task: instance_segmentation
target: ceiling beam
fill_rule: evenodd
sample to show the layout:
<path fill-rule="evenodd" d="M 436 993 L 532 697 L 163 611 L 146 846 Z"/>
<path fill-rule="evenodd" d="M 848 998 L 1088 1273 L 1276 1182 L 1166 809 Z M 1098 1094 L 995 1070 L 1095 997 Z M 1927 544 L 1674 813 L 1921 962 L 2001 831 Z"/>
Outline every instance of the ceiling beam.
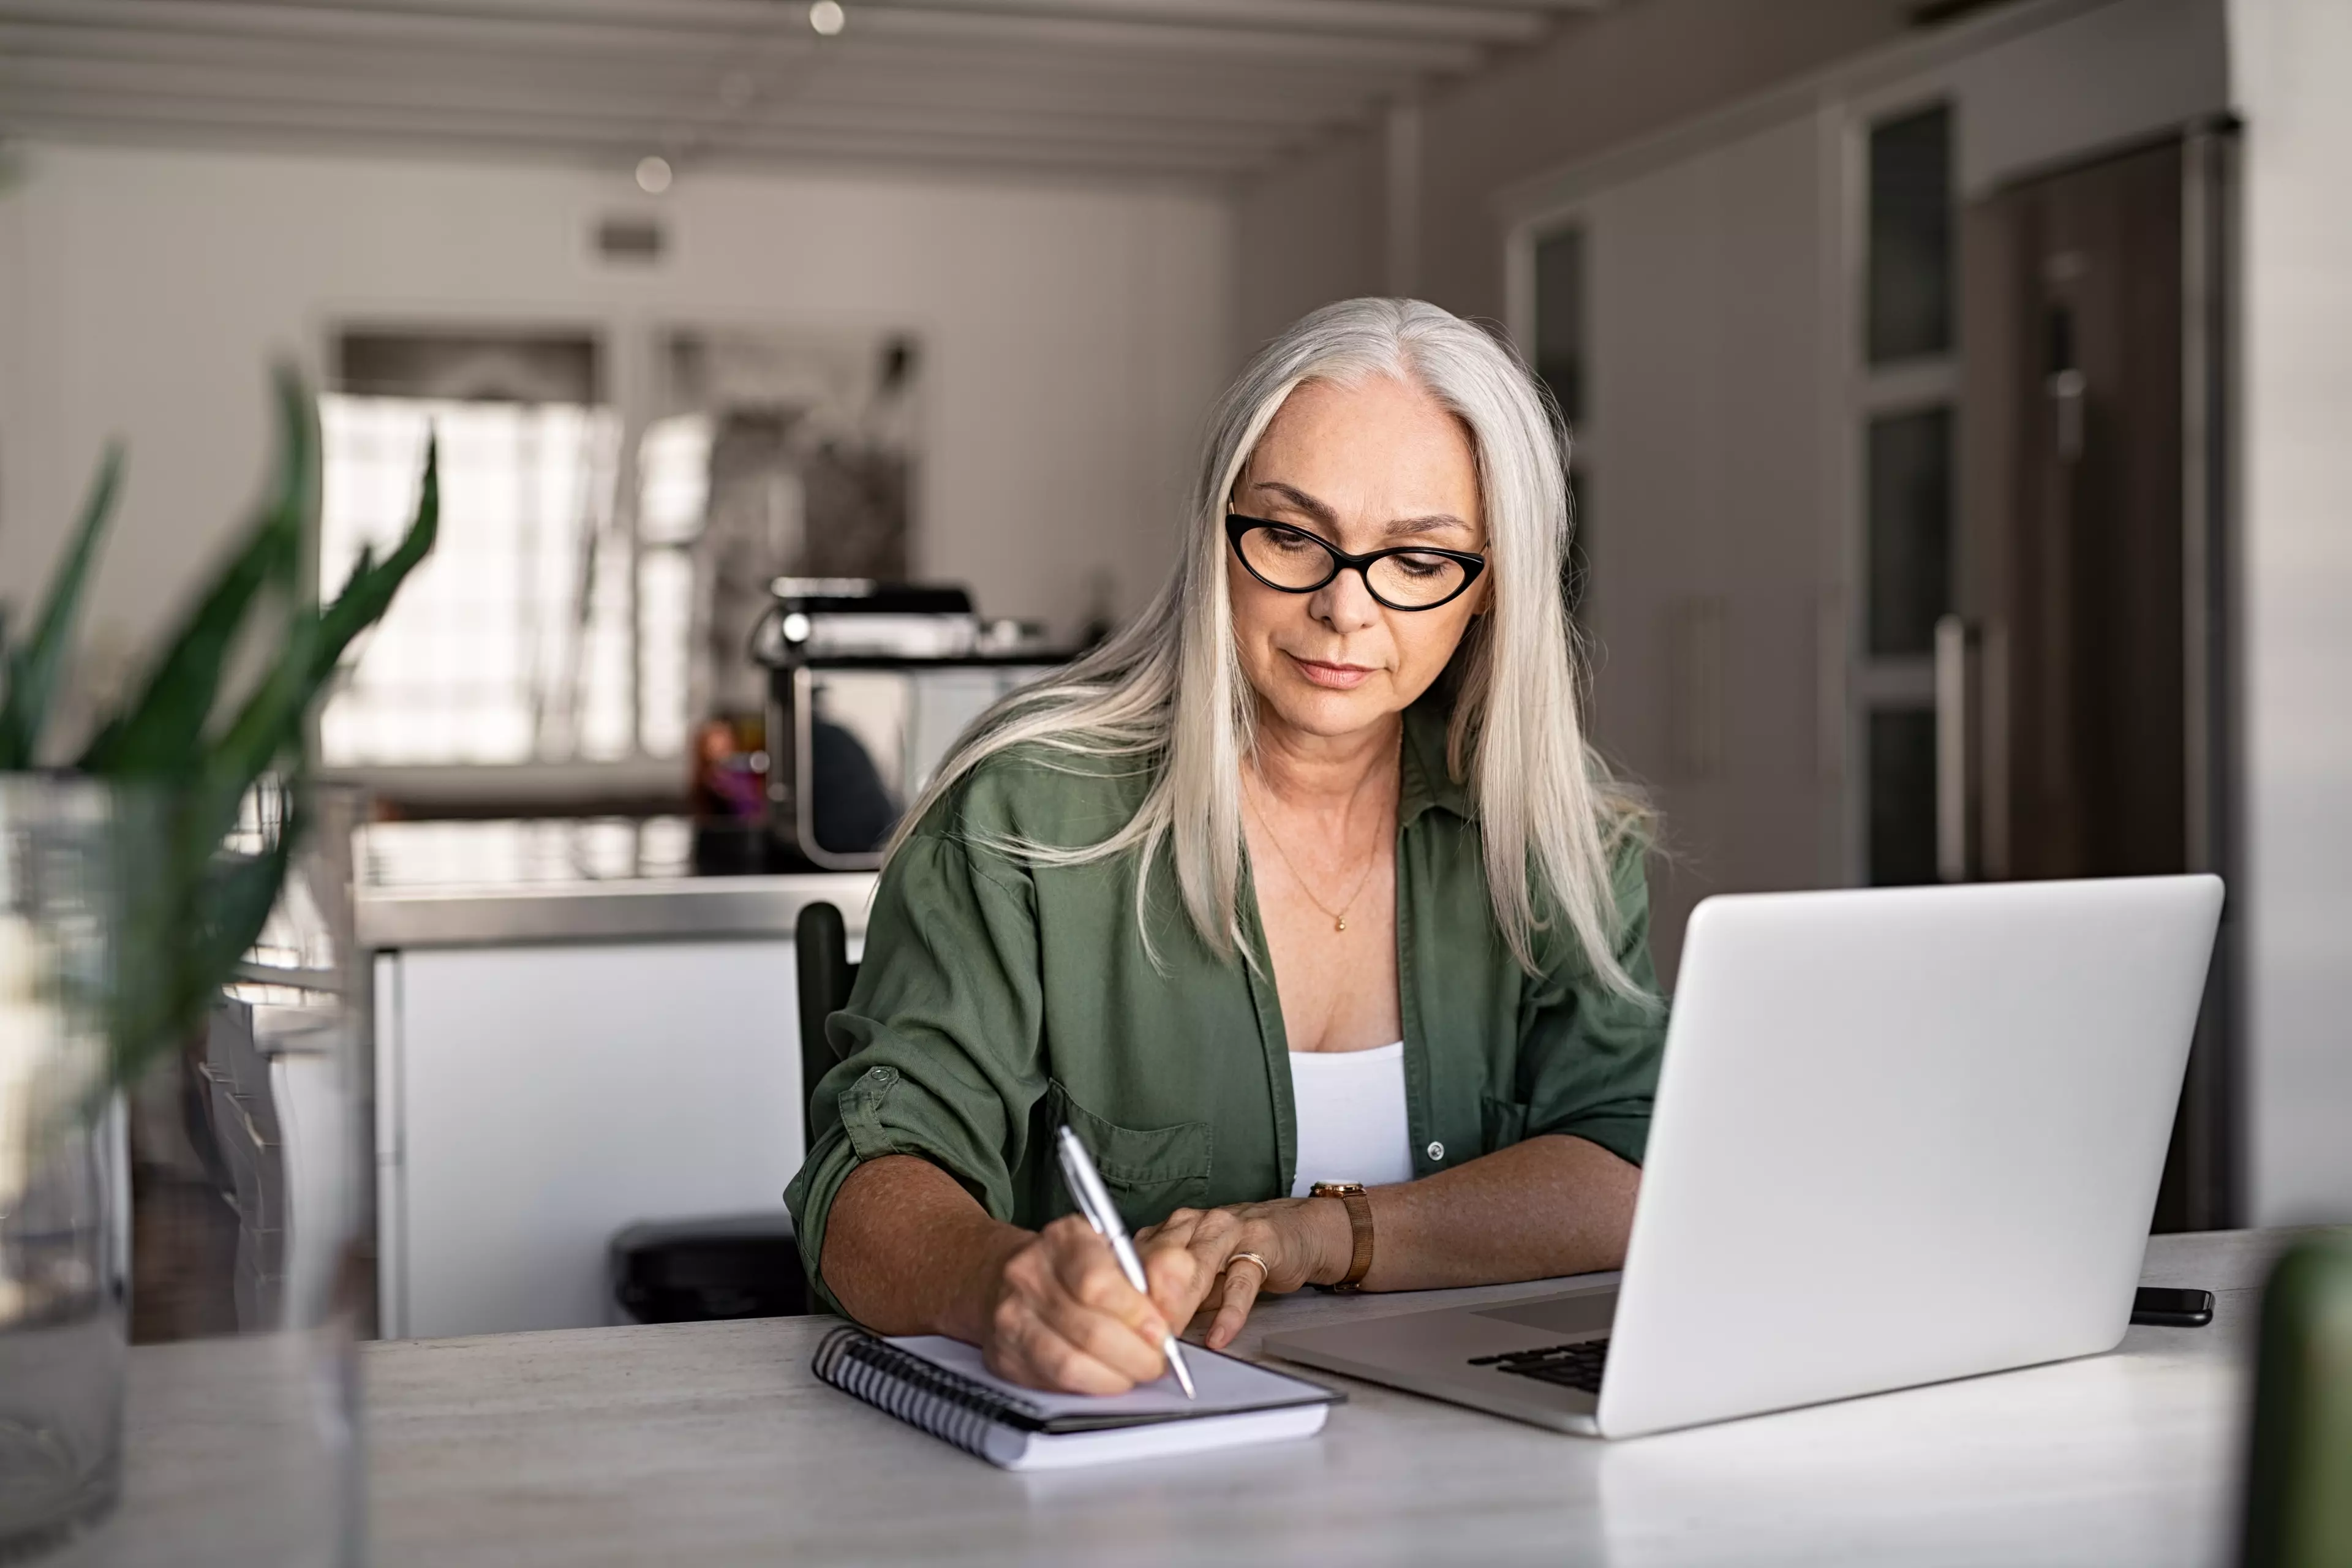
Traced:
<path fill-rule="evenodd" d="M 879 10 L 917 10 L 1015 16 L 1076 16 L 1106 21 L 1161 23 L 1181 26 L 1330 34 L 1371 38 L 1434 38 L 1464 43 L 1523 44 L 1540 37 L 1548 26 L 1541 13 L 1469 5 L 1428 4 L 1425 0 L 850 0 L 856 11 L 851 25 Z"/>
<path fill-rule="evenodd" d="M 16 22 L 97 31 L 132 30 L 257 41 L 303 41 L 342 48 L 399 47 L 455 50 L 494 49 L 580 54 L 623 58 L 665 53 L 712 58 L 742 37 L 704 30 L 598 22 L 526 21 L 374 11 L 328 5 L 279 5 L 253 0 L 0 0 L 0 24 Z M 781 10 L 767 29 L 779 41 L 813 50 L 823 43 L 803 26 L 785 27 Z"/>
<path fill-rule="evenodd" d="M 850 0 L 847 31 L 822 39 L 808 26 L 804 0 L 0 0 L 0 128 L 169 139 L 185 131 L 203 136 L 296 143 L 531 151 L 606 162 L 666 149 L 689 163 L 818 163 L 1137 172 L 1150 176 L 1215 179 L 1263 165 L 1328 132 L 1370 121 L 1384 104 L 1550 34 L 1559 16 L 1604 6 L 1610 0 Z"/>
<path fill-rule="evenodd" d="M 1622 4 L 1624 0 L 1418 0 L 1419 3 L 1450 5 L 1468 4 L 1559 16 L 1570 16 L 1591 14 L 1612 9 Z M 1370 3 L 1385 4 L 1391 0 L 1370 0 Z"/>
<path fill-rule="evenodd" d="M 409 46 L 353 49 L 302 41 L 249 41 L 188 35 L 115 32 L 0 23 L 0 59 L 137 66 L 157 71 L 160 85 L 226 72 L 280 75 L 303 82 L 471 84 L 487 89 L 530 91 L 549 88 L 624 95 L 674 93 L 681 106 L 790 100 L 923 105 L 934 103 L 1214 118 L 1255 124 L 1327 125 L 1362 118 L 1376 100 L 1408 89 L 1412 72 L 1300 71 L 1270 63 L 1241 62 L 1205 71 L 1171 60 L 1106 59 L 1075 65 L 1065 58 L 1013 54 L 977 66 L 970 50 L 947 47 L 866 43 L 816 56 L 745 47 L 723 55 L 563 58 L 506 49 L 433 50 Z"/>
<path fill-rule="evenodd" d="M 763 176 L 799 173 L 833 177 L 850 172 L 898 178 L 943 178 L 1133 187 L 1139 183 L 1187 190 L 1219 191 L 1253 173 L 1253 166 L 1207 169 L 1063 157 L 1034 157 L 947 144 L 925 153 L 877 152 L 869 146 L 809 144 L 783 150 L 709 153 L 694 161 L 688 174 Z M 618 146 L 589 147 L 540 138 L 488 136 L 480 133 L 389 135 L 379 132 L 323 130 L 305 133 L 300 151 L 320 156 L 433 158 L 461 165 L 490 160 L 610 170 L 635 155 Z M 133 121 L 106 115 L 61 111 L 23 124 L 22 133 L 61 143 L 135 147 L 218 148 L 281 154 L 288 151 L 288 133 L 278 127 L 162 121 Z"/>
<path fill-rule="evenodd" d="M 789 99 L 730 110 L 716 103 L 706 91 L 687 95 L 634 90 L 578 92 L 535 83 L 467 85 L 429 81 L 289 77 L 282 74 L 217 69 L 196 74 L 179 67 L 20 58 L 0 61 L 0 86 L 12 100 L 17 93 L 83 94 L 99 102 L 159 98 L 221 104 L 266 104 L 295 113 L 304 108 L 404 114 L 425 125 L 450 114 L 570 127 L 599 119 L 638 126 L 644 152 L 677 140 L 701 139 L 719 144 L 763 132 L 1072 138 L 1098 143 L 1218 148 L 1260 156 L 1285 141 L 1286 127 L 1237 123 L 1202 116 L 1156 116 L 931 105 L 824 104 Z"/>
<path fill-rule="evenodd" d="M 1241 63 L 1206 73 L 1178 60 L 1096 60 L 1080 71 L 1057 57 L 1003 58 L 976 70 L 971 51 L 950 46 L 858 44 L 845 49 L 763 46 L 716 54 L 562 57 L 508 49 L 446 50 L 400 45 L 356 50 L 310 40 L 249 40 L 197 34 L 81 28 L 0 21 L 0 58 L 131 62 L 191 69 L 265 69 L 310 79 L 364 81 L 421 79 L 508 84 L 554 83 L 593 90 L 673 89 L 688 96 L 724 97 L 731 76 L 756 97 L 781 90 L 874 98 L 875 101 L 973 101 L 1010 106 L 1030 98 L 1078 107 L 1153 113 L 1212 112 L 1266 122 L 1298 123 L 1359 112 L 1372 97 L 1402 90 L 1412 79 L 1409 72 L 1301 71 L 1277 65 Z"/>
<path fill-rule="evenodd" d="M 340 108 L 148 95 L 105 100 L 36 88 L 10 91 L 0 110 L 0 124 L 19 132 L 89 123 L 145 126 L 154 129 L 262 132 L 397 142 L 506 144 L 601 152 L 618 168 L 633 163 L 649 148 L 646 131 L 614 119 L 592 116 L 568 121 L 552 116 L 467 112 L 416 117 L 360 105 Z M 710 150 L 718 157 L 751 161 L 854 154 L 871 162 L 1016 163 L 1030 166 L 1222 174 L 1251 167 L 1256 157 L 1230 150 L 1088 142 L 1054 135 L 906 133 L 813 130 L 746 131 Z"/>
<path fill-rule="evenodd" d="M 761 7 L 763 21 L 726 29 L 681 26 L 658 18 L 576 20 L 373 8 L 362 5 L 271 4 L 265 0 L 0 0 L 0 21 L 46 22 L 76 26 L 131 26 L 203 32 L 252 38 L 304 37 L 363 47 L 414 43 L 457 48 L 497 47 L 590 51 L 626 55 L 660 50 L 702 53 L 774 35 L 816 44 L 787 5 Z M 1254 28 L 1178 26 L 1156 23 L 861 6 L 847 37 L 941 40 L 998 47 L 1220 58 L 1456 73 L 1469 69 L 1483 57 L 1478 46 L 1423 39 L 1360 37 Z"/>
<path fill-rule="evenodd" d="M 858 37 L 940 39 L 986 45 L 1183 55 L 1461 73 L 1469 70 L 1485 57 L 1479 46 L 1430 40 L 1351 37 L 1252 28 L 1185 26 L 1073 16 L 1038 16 L 861 5 L 851 24 Z"/>
<path fill-rule="evenodd" d="M 1527 43 L 1543 33 L 1545 10 L 1510 2 L 1430 0 L 847 0 L 852 22 L 876 9 L 931 10 L 1013 16 L 1076 16 L 1111 21 L 1154 22 L 1183 26 L 1340 34 L 1373 37 L 1422 37 L 1480 43 Z M 604 22 L 723 31 L 802 24 L 803 5 L 792 0 L 334 0 L 338 7 L 407 15 L 561 22 Z M 252 0 L 265 5 L 308 6 L 318 0 Z"/>

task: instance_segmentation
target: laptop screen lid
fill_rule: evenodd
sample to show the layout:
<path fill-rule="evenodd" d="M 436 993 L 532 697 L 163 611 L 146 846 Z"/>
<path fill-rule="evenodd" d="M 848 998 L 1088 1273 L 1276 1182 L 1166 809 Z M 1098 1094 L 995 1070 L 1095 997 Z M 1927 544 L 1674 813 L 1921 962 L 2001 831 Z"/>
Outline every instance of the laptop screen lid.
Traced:
<path fill-rule="evenodd" d="M 1626 1436 L 2105 1351 L 2126 1330 L 2223 896 L 2219 878 L 2198 876 L 1717 897 L 1700 903 L 1688 928 L 1597 1420 L 1603 1434 Z"/>

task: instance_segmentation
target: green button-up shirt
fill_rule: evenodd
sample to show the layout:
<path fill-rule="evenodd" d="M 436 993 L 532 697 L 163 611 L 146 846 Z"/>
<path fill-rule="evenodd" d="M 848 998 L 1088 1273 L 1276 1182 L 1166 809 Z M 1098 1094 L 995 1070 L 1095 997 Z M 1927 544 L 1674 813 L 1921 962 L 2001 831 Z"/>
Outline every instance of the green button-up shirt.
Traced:
<path fill-rule="evenodd" d="M 831 1203 L 857 1163 L 898 1152 L 925 1158 L 956 1177 L 993 1217 L 1034 1228 L 1066 1212 L 1051 1136 L 1065 1119 L 1085 1134 L 1130 1226 L 1155 1223 L 1173 1210 L 1285 1196 L 1294 1183 L 1297 1142 L 1285 1025 L 1254 894 L 1244 879 L 1240 914 L 1252 962 L 1210 950 L 1185 917 L 1164 849 L 1150 888 L 1150 957 L 1136 914 L 1134 855 L 1074 867 L 1033 867 L 982 846 L 1009 840 L 1071 846 L 1100 842 L 1130 818 L 1151 782 L 1141 763 L 1090 762 L 1015 750 L 989 760 L 938 805 L 882 874 L 850 1003 L 827 1026 L 841 1062 L 814 1087 L 813 1147 L 786 1195 L 812 1281 L 833 1307 L 818 1269 Z M 1396 927 L 1408 1116 L 1415 1175 L 1426 1175 L 1541 1133 L 1573 1133 L 1638 1164 L 1644 1148 L 1665 1013 L 1601 987 L 1561 921 L 1538 932 L 1539 974 L 1515 961 L 1492 915 L 1472 803 L 1445 768 L 1445 711 L 1426 700 L 1406 714 L 1396 851 Z M 1641 985 L 1654 990 L 1643 848 L 1631 842 L 1615 865 L 1619 960 Z"/>

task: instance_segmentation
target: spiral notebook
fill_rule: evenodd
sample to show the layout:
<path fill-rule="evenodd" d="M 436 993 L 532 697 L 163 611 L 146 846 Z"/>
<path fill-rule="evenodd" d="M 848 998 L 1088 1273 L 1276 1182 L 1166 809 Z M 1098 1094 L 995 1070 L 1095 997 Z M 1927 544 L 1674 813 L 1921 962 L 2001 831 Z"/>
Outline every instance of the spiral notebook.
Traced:
<path fill-rule="evenodd" d="M 1308 1436 L 1321 1430 L 1329 1406 L 1346 1397 L 1335 1391 L 1194 1345 L 1184 1347 L 1200 1398 L 1189 1401 L 1170 1376 L 1114 1396 L 1049 1394 L 1013 1384 L 988 1373 L 976 1348 L 942 1336 L 881 1338 L 845 1324 L 824 1339 L 812 1364 L 819 1379 L 1002 1468 L 1023 1470 L 1066 1468 Z"/>

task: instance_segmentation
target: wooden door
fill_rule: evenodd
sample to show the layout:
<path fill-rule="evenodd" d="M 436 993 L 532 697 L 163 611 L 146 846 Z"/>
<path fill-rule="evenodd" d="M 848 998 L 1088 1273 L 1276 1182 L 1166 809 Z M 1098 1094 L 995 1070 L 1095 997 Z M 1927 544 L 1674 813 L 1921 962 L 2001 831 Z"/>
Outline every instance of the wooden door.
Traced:
<path fill-rule="evenodd" d="M 2210 148 L 2203 139 L 2174 140 L 2009 187 L 1969 209 L 1963 234 L 1964 447 L 1958 621 L 1947 624 L 1941 690 L 1956 741 L 1946 759 L 1947 873 L 2001 879 L 2132 876 L 2213 868 L 2219 804 L 2208 784 L 2215 715 L 2212 514 L 2197 482 L 2209 428 L 2198 367 L 2210 357 L 2202 243 Z M 2218 1010 L 2208 1005 L 2158 1209 L 2159 1230 L 2221 1224 L 2231 1204 L 2223 1044 Z"/>
<path fill-rule="evenodd" d="M 2183 663 L 2181 148 L 2178 142 L 2011 188 L 1971 213 L 1970 274 L 1979 287 L 1966 314 L 1972 449 L 1963 543 L 1962 613 L 1981 627 L 1990 686 L 1980 730 L 1979 871 L 2000 879 L 2176 873 L 2188 868 Z"/>

